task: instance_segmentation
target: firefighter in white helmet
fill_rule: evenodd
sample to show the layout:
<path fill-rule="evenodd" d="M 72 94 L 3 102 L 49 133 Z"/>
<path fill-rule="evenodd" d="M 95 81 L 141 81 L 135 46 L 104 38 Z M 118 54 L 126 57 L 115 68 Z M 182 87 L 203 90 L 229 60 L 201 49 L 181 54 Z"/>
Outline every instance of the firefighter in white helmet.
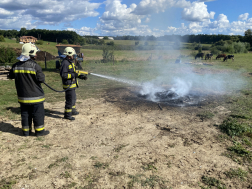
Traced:
<path fill-rule="evenodd" d="M 42 71 L 42 69 L 35 61 L 38 48 L 34 45 L 30 43 L 27 43 L 22 46 L 22 51 L 21 55 L 17 58 L 20 62 L 15 63 L 9 73 L 8 77 L 11 79 L 15 79 L 15 83 L 18 97 L 18 101 L 21 107 L 21 111 L 22 127 L 23 135 L 26 136 L 32 135 L 32 122 L 34 123 L 35 135 L 37 136 L 41 136 L 49 134 L 49 131 L 44 131 L 44 100 L 45 102 L 44 92 L 41 85 L 45 80 L 45 76 Z"/>
<path fill-rule="evenodd" d="M 70 47 L 66 47 L 63 54 L 66 55 L 65 59 L 62 61 L 60 73 L 61 77 L 62 77 L 63 89 L 65 89 L 69 88 L 65 93 L 65 107 L 64 118 L 70 120 L 75 120 L 75 118 L 71 116 L 76 115 L 80 114 L 78 113 L 75 106 L 76 100 L 76 96 L 75 89 L 78 88 L 78 78 L 85 80 L 88 78 L 84 75 L 79 74 L 75 72 L 75 65 L 73 62 L 73 58 L 76 54 L 74 48 Z"/>

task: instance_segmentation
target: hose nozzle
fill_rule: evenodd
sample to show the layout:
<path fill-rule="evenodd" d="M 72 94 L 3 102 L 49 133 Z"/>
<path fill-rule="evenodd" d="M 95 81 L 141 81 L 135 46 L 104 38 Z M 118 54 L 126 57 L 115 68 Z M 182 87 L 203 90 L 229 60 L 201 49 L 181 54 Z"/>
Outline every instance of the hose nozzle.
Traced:
<path fill-rule="evenodd" d="M 76 74 L 77 73 L 83 74 L 90 75 L 90 73 L 86 71 L 84 71 L 76 70 Z"/>

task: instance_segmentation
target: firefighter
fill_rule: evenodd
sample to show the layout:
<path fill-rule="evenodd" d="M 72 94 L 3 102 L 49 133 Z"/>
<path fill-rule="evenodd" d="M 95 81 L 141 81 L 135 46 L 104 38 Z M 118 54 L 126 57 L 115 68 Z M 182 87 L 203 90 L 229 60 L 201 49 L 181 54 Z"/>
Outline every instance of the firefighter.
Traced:
<path fill-rule="evenodd" d="M 85 75 L 79 74 L 75 72 L 75 65 L 73 61 L 76 54 L 75 50 L 71 47 L 66 47 L 63 54 L 66 55 L 66 56 L 62 62 L 61 67 L 60 74 L 62 78 L 63 88 L 64 89 L 65 89 L 69 88 L 65 93 L 65 106 L 64 119 L 73 120 L 76 118 L 72 117 L 74 115 L 78 115 L 79 113 L 76 109 L 75 105 L 76 101 L 76 94 L 75 89 L 78 88 L 78 78 L 85 80 L 87 79 L 87 76 Z"/>
<path fill-rule="evenodd" d="M 18 102 L 20 103 L 21 111 L 21 115 L 23 136 L 27 136 L 32 135 L 32 123 L 33 121 L 36 136 L 43 136 L 49 134 L 49 131 L 45 131 L 44 126 L 44 100 L 45 102 L 44 92 L 41 85 L 45 80 L 45 76 L 42 71 L 42 68 L 35 62 L 36 54 L 38 50 L 36 46 L 30 43 L 27 43 L 22 46 L 22 51 L 21 55 L 17 59 L 20 61 L 13 65 L 9 73 L 8 77 L 11 79 L 15 79 L 15 84 L 17 92 L 18 98 Z"/>

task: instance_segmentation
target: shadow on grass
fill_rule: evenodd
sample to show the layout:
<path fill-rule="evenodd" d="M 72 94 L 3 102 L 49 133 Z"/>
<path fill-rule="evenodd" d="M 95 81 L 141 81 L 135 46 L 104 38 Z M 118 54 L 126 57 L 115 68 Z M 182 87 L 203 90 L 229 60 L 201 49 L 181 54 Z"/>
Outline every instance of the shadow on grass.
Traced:
<path fill-rule="evenodd" d="M 24 135 L 22 133 L 22 129 L 17 127 L 14 127 L 12 124 L 8 123 L 1 122 L 0 125 L 0 131 L 5 132 L 11 133 L 16 135 L 20 136 Z"/>
<path fill-rule="evenodd" d="M 50 109 L 45 109 L 45 116 L 46 116 L 54 118 L 63 118 L 64 114 L 63 112 L 48 110 Z M 58 115 L 62 115 L 62 117 L 60 116 Z"/>
<path fill-rule="evenodd" d="M 63 115 L 65 113 L 57 111 L 53 111 L 49 109 L 45 109 L 45 116 L 55 118 L 61 118 L 59 119 L 63 118 Z M 21 112 L 20 107 L 6 107 L 6 110 L 9 110 L 13 113 L 21 116 Z M 62 116 L 58 116 L 61 115 L 62 115 Z"/>

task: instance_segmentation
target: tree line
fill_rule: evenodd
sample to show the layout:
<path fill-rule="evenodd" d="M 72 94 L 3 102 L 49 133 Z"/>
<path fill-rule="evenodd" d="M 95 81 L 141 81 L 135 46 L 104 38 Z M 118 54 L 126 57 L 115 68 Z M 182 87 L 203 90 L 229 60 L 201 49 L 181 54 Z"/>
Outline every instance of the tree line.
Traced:
<path fill-rule="evenodd" d="M 75 31 L 71 31 L 63 30 L 62 31 L 56 30 L 36 29 L 27 30 L 26 28 L 21 28 L 20 31 L 14 30 L 0 30 L 0 35 L 1 35 L 7 38 L 19 38 L 22 36 L 31 36 L 35 37 L 39 40 L 41 40 L 53 42 L 62 43 L 63 40 L 67 40 L 68 43 L 73 44 L 78 44 L 76 43 L 83 44 L 84 42 L 84 40 L 82 36 L 78 35 Z"/>
<path fill-rule="evenodd" d="M 82 36 L 73 31 L 62 30 L 62 31 L 57 30 L 35 29 L 28 30 L 25 28 L 21 28 L 19 31 L 15 30 L 0 30 L 0 36 L 3 36 L 7 38 L 18 38 L 22 36 L 32 36 L 38 38 L 38 40 L 44 40 L 46 41 L 62 43 L 62 42 L 66 43 L 66 41 L 71 44 L 78 44 L 82 45 L 89 44 L 94 44 L 98 43 L 98 36 Z M 123 36 L 117 36 L 113 38 L 116 40 L 124 40 L 147 41 L 160 41 L 177 42 L 200 43 L 209 44 L 213 44 L 221 40 L 230 40 L 234 42 L 248 42 L 252 47 L 252 30 L 248 29 L 244 34 L 244 36 L 238 35 L 225 35 L 221 34 L 215 35 L 204 34 L 192 35 L 166 35 L 157 37 L 153 36 L 129 36 L 131 35 Z M 105 36 L 104 40 L 107 39 L 106 36 Z"/>

